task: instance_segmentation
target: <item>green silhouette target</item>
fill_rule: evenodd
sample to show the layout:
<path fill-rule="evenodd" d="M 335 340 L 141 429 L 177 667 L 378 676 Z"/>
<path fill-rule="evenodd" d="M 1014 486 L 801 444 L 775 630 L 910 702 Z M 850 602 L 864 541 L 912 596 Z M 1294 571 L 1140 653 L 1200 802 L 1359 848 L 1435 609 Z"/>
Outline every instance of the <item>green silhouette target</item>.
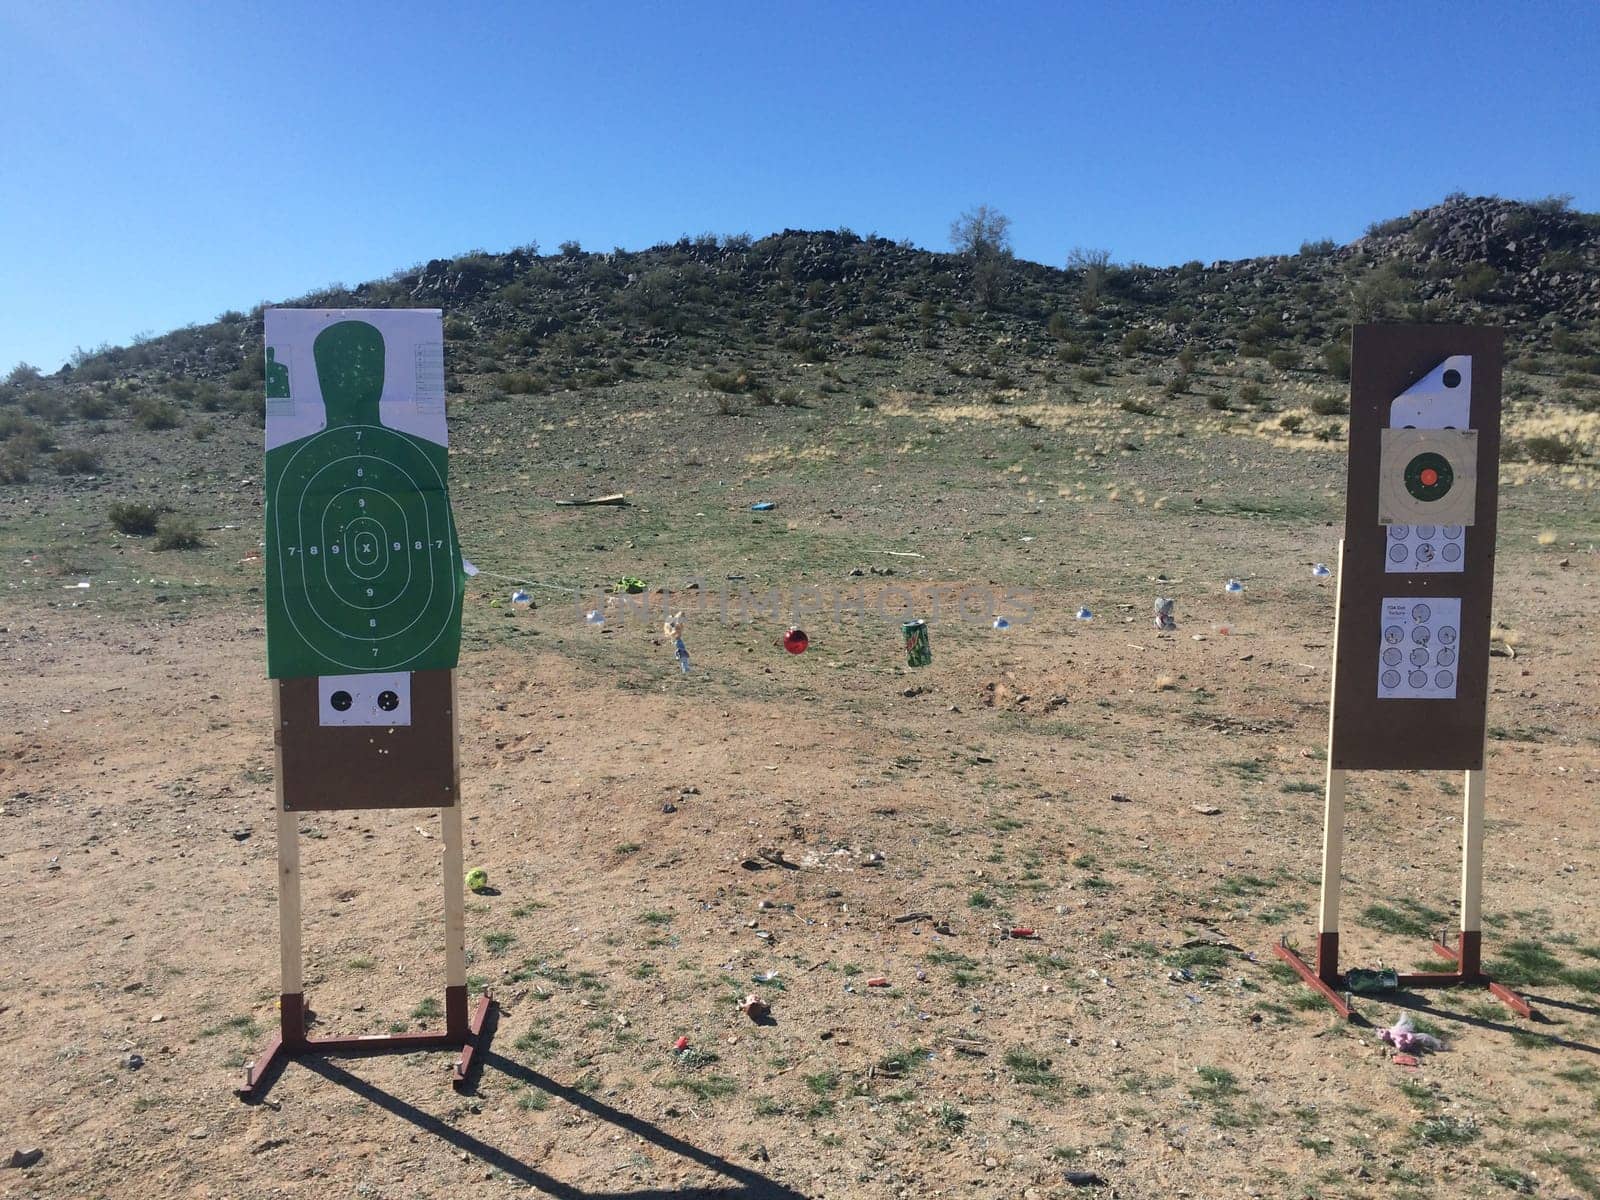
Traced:
<path fill-rule="evenodd" d="M 312 352 L 327 423 L 321 430 L 267 450 L 265 475 L 268 675 L 275 678 L 352 673 L 449 669 L 457 665 L 465 574 L 448 498 L 446 445 L 380 423 L 379 410 L 385 371 L 385 335 L 370 322 L 344 319 L 316 334 Z"/>

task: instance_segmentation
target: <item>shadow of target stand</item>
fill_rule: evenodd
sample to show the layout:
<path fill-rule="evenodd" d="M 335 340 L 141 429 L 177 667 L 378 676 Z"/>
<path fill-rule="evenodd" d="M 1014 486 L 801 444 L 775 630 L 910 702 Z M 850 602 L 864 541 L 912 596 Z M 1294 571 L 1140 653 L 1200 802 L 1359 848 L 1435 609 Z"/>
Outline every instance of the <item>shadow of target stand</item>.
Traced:
<path fill-rule="evenodd" d="M 486 992 L 470 1014 L 466 975 L 463 843 L 455 676 L 465 575 L 448 499 L 441 317 L 439 310 L 272 310 L 265 314 L 267 352 L 266 587 L 268 670 L 273 689 L 281 990 L 279 1031 L 246 1070 L 240 1096 L 255 1099 L 270 1087 L 283 1060 L 301 1054 L 349 1054 L 459 1047 L 452 1081 L 466 1083 L 496 1003 Z M 441 818 L 446 976 L 444 1030 L 370 1036 L 310 1037 L 303 981 L 298 823 L 303 812 L 437 807 Z"/>
<path fill-rule="evenodd" d="M 1456 965 L 1453 971 L 1398 973 L 1401 988 L 1483 986 L 1522 1017 L 1532 1016 L 1528 1003 L 1483 972 L 1481 908 L 1486 780 L 1484 766 L 1500 432 L 1502 330 L 1444 326 L 1361 326 L 1353 334 L 1346 528 L 1340 547 L 1321 891 L 1315 966 L 1281 941 L 1275 951 L 1346 1019 L 1355 1017 L 1338 961 L 1347 778 L 1351 771 L 1462 770 L 1465 776 L 1459 935 L 1453 948 L 1440 935 L 1432 949 Z"/>

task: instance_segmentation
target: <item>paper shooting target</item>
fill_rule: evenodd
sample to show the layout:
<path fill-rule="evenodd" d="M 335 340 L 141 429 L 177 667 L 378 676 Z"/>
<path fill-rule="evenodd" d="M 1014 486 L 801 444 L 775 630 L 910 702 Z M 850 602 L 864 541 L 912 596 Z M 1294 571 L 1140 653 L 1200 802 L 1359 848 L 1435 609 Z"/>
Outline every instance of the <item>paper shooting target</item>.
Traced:
<path fill-rule="evenodd" d="M 377 325 L 367 320 L 337 320 L 316 332 L 309 356 L 325 415 L 322 429 L 268 449 L 266 480 L 266 549 L 269 675 L 275 677 L 447 669 L 457 664 L 464 574 L 447 491 L 447 458 L 440 407 L 439 442 L 393 427 L 380 419 L 380 398 L 385 396 L 386 365 L 396 358 Z M 427 355 L 412 347 L 401 360 L 420 363 Z"/>
<path fill-rule="evenodd" d="M 1477 432 L 1457 429 L 1390 429 L 1382 430 L 1378 522 L 1387 525 L 1436 525 L 1469 526 L 1474 523 L 1476 510 Z"/>

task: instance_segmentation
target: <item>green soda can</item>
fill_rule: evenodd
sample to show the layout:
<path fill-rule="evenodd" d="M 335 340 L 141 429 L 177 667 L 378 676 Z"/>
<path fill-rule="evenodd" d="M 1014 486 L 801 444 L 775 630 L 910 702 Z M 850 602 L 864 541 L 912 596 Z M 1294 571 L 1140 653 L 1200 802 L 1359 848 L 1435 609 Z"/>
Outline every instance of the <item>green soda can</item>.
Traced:
<path fill-rule="evenodd" d="M 1346 988 L 1350 993 L 1371 995 L 1392 992 L 1399 988 L 1399 974 L 1393 969 L 1370 969 L 1354 968 L 1347 971 L 1345 975 Z"/>
<path fill-rule="evenodd" d="M 904 623 L 902 626 L 908 663 L 912 667 L 924 667 L 930 665 L 932 660 L 930 636 L 927 622 L 920 619 Z"/>

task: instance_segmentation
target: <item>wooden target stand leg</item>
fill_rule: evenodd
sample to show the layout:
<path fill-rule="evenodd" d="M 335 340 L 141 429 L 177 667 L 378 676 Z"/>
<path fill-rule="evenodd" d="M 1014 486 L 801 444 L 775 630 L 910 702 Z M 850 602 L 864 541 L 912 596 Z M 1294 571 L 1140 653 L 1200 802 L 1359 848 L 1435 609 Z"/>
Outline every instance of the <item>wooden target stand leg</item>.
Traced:
<path fill-rule="evenodd" d="M 464 850 L 459 778 L 455 790 L 457 804 L 440 810 L 445 902 L 446 963 L 445 1027 L 443 1031 L 346 1037 L 308 1038 L 302 967 L 300 875 L 297 813 L 284 809 L 281 742 L 277 754 L 277 843 L 280 937 L 280 1027 L 253 1062 L 246 1065 L 244 1083 L 235 1090 L 242 1099 L 258 1100 L 270 1086 L 284 1060 L 303 1054 L 366 1054 L 450 1047 L 461 1047 L 452 1075 L 452 1087 L 460 1088 L 469 1080 L 476 1051 L 486 1046 L 484 1030 L 497 1004 L 487 990 L 470 1016 L 465 953 Z"/>
<path fill-rule="evenodd" d="M 1441 934 L 1431 946 L 1436 953 L 1456 964 L 1455 971 L 1400 973 L 1398 982 L 1402 988 L 1482 986 L 1524 1019 L 1533 1016 L 1530 1004 L 1507 987 L 1492 980 L 1483 970 L 1481 908 L 1486 779 L 1484 770 L 1465 771 L 1461 908 L 1458 946 L 1451 948 Z M 1339 910 L 1345 815 L 1346 771 L 1328 767 L 1322 886 L 1315 968 L 1308 964 L 1283 940 L 1274 949 L 1308 985 L 1321 993 L 1344 1019 L 1353 1019 L 1357 1014 L 1342 991 L 1343 978 L 1338 966 Z"/>

